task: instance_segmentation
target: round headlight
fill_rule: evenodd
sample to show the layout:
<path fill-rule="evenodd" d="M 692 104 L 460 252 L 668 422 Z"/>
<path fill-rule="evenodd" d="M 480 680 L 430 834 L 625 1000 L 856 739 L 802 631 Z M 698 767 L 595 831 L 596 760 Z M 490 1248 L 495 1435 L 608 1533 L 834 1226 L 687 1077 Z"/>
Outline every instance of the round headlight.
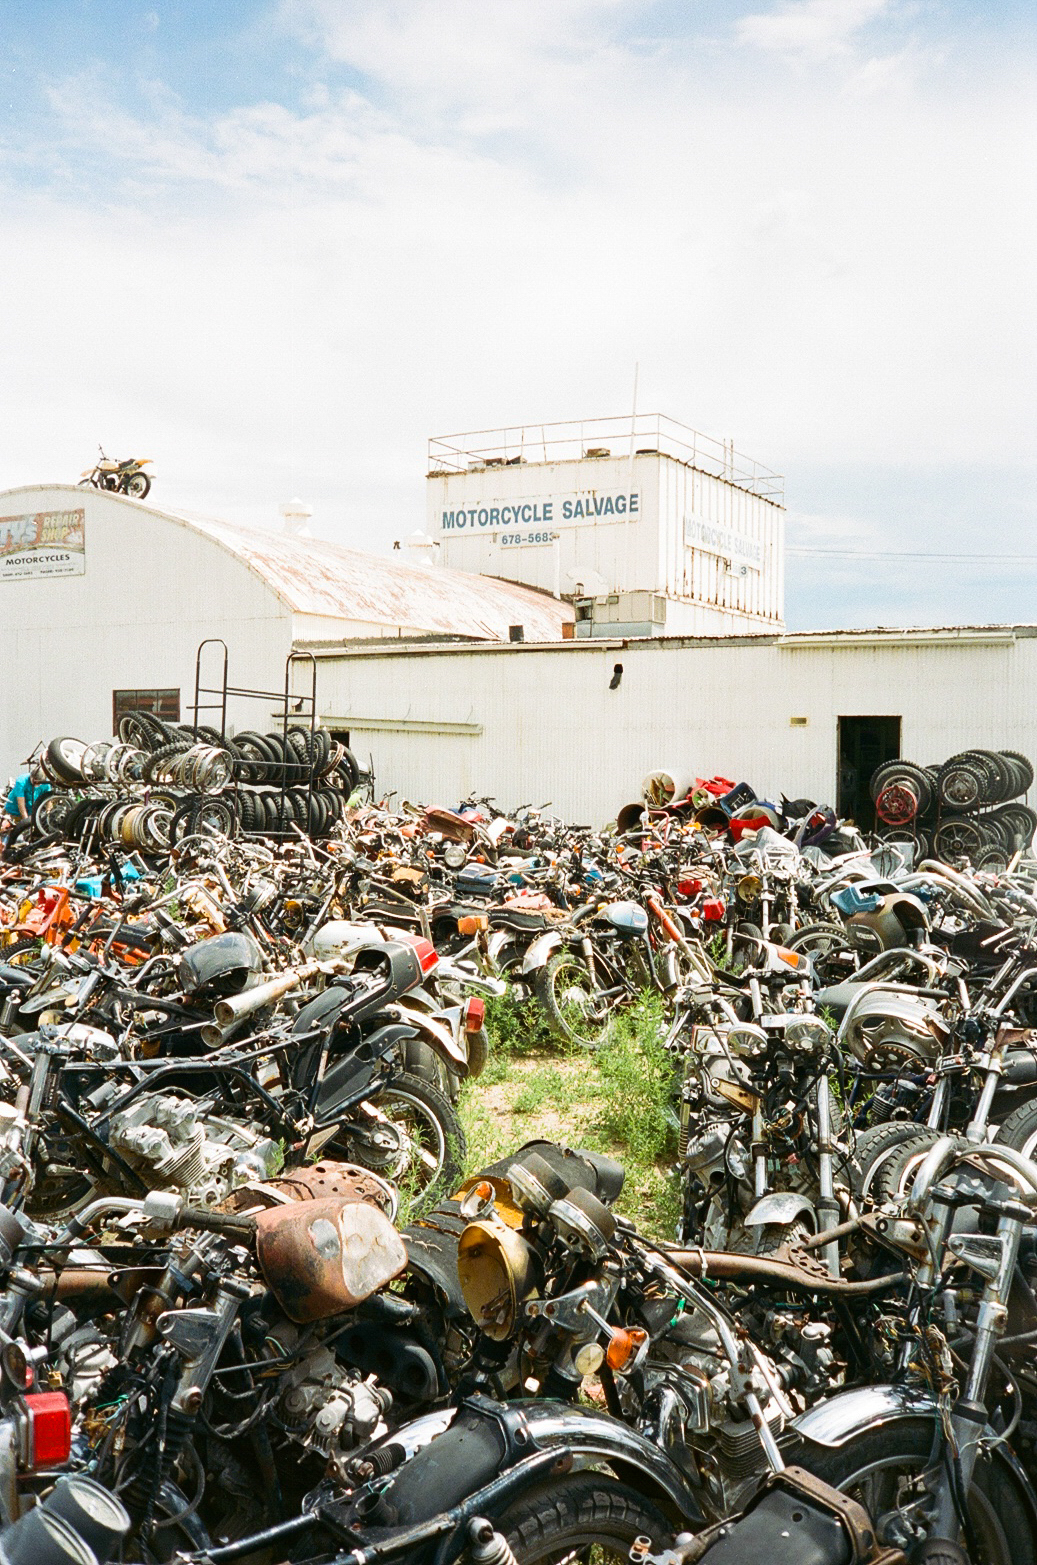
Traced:
<path fill-rule="evenodd" d="M 535 1252 L 519 1234 L 492 1217 L 469 1223 L 462 1232 L 458 1247 L 457 1269 L 462 1295 L 473 1320 L 484 1334 L 494 1340 L 503 1341 L 511 1335 L 517 1323 L 519 1305 L 536 1292 L 537 1264 Z"/>
<path fill-rule="evenodd" d="M 830 1030 L 821 1018 L 814 1016 L 804 1016 L 788 1024 L 785 1030 L 785 1040 L 788 1047 L 803 1052 L 821 1052 L 827 1045 L 831 1038 Z"/>
<path fill-rule="evenodd" d="M 748 904 L 756 901 L 762 890 L 762 880 L 756 874 L 746 874 L 737 882 L 737 894 L 740 901 Z"/>

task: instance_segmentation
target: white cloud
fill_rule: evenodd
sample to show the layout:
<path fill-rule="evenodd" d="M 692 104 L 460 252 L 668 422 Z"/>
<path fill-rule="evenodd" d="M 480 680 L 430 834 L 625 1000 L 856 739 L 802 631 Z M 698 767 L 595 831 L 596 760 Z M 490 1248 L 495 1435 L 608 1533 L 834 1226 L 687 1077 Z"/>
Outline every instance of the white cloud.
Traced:
<path fill-rule="evenodd" d="M 737 33 L 741 40 L 758 48 L 815 61 L 822 61 L 847 52 L 857 35 L 872 23 L 889 15 L 892 0 L 787 0 L 775 10 L 745 16 L 738 22 Z"/>
<path fill-rule="evenodd" d="M 155 458 L 155 498 L 229 516 L 275 516 L 278 502 L 297 492 L 314 505 L 317 530 L 377 548 L 422 522 L 425 437 L 455 429 L 614 412 L 628 407 L 634 362 L 641 362 L 640 406 L 671 413 L 784 472 L 795 505 L 798 468 L 847 464 L 928 469 L 936 489 L 964 465 L 1022 466 L 1034 458 L 1035 326 L 1031 269 L 1037 222 L 1025 199 L 1034 157 L 1031 84 L 1024 61 L 1014 74 L 978 59 L 961 75 L 922 49 L 904 71 L 833 52 L 865 31 L 864 0 L 844 0 L 853 30 L 818 3 L 742 20 L 805 25 L 834 62 L 808 74 L 790 71 L 785 47 L 729 48 L 715 38 L 622 41 L 631 8 L 615 0 L 340 5 L 311 0 L 292 15 L 323 50 L 299 110 L 256 96 L 232 112 L 193 113 L 156 82 L 145 113 L 130 113 L 96 74 L 54 85 L 55 131 L 44 153 L 22 146 L 21 183 L 0 190 L 6 244 L 0 327 L 5 349 L 0 486 L 78 474 L 96 444 Z M 47 196 L 25 193 L 33 158 L 47 177 Z M 335 59 L 362 73 L 349 92 L 335 85 Z M 843 537 L 853 495 L 825 523 Z"/>

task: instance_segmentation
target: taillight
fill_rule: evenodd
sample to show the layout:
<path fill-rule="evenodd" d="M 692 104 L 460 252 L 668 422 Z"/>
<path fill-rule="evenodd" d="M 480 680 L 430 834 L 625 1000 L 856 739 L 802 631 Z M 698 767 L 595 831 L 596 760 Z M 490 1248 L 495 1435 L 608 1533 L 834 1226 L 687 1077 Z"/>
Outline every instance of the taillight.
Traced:
<path fill-rule="evenodd" d="M 63 1392 L 47 1392 L 26 1395 L 23 1399 L 28 1415 L 27 1464 L 30 1471 L 63 1465 L 68 1462 L 71 1446 L 71 1418 L 69 1401 Z"/>
<path fill-rule="evenodd" d="M 702 889 L 702 882 L 697 879 L 683 878 L 678 880 L 678 890 L 681 895 L 688 897 L 697 895 Z"/>
<path fill-rule="evenodd" d="M 484 1024 L 485 1014 L 485 1003 L 480 997 L 470 997 L 465 1004 L 463 1015 L 465 1031 L 473 1033 L 481 1030 Z"/>
<path fill-rule="evenodd" d="M 779 946 L 776 949 L 777 956 L 789 966 L 796 968 L 804 964 L 804 958 L 801 954 Z"/>
<path fill-rule="evenodd" d="M 725 906 L 723 902 L 717 899 L 705 900 L 701 907 L 701 915 L 704 920 L 711 921 L 721 921 L 725 915 Z"/>
<path fill-rule="evenodd" d="M 438 966 L 439 958 L 434 946 L 430 941 L 422 937 L 412 935 L 400 936 L 405 942 L 411 944 L 416 953 L 423 976 L 431 972 Z"/>

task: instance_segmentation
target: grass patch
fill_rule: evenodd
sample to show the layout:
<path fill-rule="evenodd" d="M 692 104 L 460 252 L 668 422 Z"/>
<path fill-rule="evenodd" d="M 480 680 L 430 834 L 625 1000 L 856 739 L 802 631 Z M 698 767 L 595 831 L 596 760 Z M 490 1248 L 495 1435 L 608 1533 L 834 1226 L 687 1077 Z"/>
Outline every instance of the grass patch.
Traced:
<path fill-rule="evenodd" d="M 487 1024 L 491 1040 L 490 1059 L 481 1077 L 465 1087 L 459 1108 L 469 1146 L 468 1173 L 473 1173 L 532 1139 L 544 1138 L 612 1155 L 623 1164 L 627 1177 L 617 1208 L 651 1237 L 673 1238 L 679 1207 L 679 1181 L 673 1166 L 677 1125 L 671 1104 L 673 1064 L 662 1044 L 664 1013 L 660 997 L 650 993 L 615 1018 L 606 1041 L 593 1055 L 552 1038 L 536 1008 L 507 998 L 487 1005 Z"/>

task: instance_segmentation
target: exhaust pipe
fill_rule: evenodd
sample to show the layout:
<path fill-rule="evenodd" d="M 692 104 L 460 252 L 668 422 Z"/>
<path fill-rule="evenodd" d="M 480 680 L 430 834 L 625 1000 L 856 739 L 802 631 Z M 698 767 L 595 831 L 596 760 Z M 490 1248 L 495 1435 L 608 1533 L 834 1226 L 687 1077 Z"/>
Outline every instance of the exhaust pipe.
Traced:
<path fill-rule="evenodd" d="M 295 969 L 291 969 L 241 994 L 218 1001 L 214 1009 L 215 1021 L 224 1029 L 259 1010 L 288 993 L 302 982 L 316 975 L 321 969 L 320 963 L 313 961 Z"/>

